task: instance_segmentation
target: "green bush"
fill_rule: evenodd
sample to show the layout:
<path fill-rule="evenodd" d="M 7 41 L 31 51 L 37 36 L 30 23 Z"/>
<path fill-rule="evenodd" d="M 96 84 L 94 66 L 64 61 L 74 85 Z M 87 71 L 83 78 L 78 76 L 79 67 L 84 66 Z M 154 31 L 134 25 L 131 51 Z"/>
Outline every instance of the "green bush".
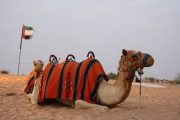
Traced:
<path fill-rule="evenodd" d="M 9 71 L 7 70 L 1 70 L 1 74 L 9 74 Z"/>
<path fill-rule="evenodd" d="M 108 78 L 111 79 L 117 79 L 117 75 L 115 73 L 111 72 L 112 73 L 107 74 Z"/>

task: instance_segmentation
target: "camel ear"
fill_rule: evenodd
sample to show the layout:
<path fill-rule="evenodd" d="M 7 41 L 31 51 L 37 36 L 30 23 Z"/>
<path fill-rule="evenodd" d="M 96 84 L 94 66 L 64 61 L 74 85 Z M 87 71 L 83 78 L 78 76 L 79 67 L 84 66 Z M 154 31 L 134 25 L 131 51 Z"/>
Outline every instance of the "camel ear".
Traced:
<path fill-rule="evenodd" d="M 127 55 L 127 51 L 124 49 L 123 48 L 122 53 L 125 57 Z"/>
<path fill-rule="evenodd" d="M 37 64 L 35 63 L 37 62 L 33 61 L 34 66 Z"/>

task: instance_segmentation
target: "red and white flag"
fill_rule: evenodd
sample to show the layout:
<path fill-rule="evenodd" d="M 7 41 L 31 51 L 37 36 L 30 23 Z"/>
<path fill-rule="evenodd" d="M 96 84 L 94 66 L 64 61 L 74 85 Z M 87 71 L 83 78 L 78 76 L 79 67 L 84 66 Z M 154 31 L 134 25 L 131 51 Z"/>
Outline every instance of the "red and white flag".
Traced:
<path fill-rule="evenodd" d="M 31 26 L 27 26 L 23 25 L 22 32 L 22 38 L 25 39 L 30 39 L 32 36 L 34 32 L 34 30 Z"/>

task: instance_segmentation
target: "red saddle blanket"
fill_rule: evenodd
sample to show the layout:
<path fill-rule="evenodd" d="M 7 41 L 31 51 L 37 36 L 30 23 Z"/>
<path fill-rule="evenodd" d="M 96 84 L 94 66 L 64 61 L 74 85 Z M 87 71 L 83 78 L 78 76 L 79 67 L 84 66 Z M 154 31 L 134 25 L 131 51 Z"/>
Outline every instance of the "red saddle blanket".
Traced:
<path fill-rule="evenodd" d="M 44 68 L 43 76 L 39 93 L 39 103 L 43 103 L 45 99 L 54 99 L 64 101 L 68 101 L 73 102 L 80 99 L 92 103 L 96 102 L 97 93 L 97 89 L 101 80 L 103 79 L 108 80 L 108 79 L 104 71 L 102 66 L 99 61 L 93 58 L 89 58 L 79 63 L 78 63 L 74 61 L 70 61 L 68 60 L 56 65 L 50 63 L 46 65 L 45 70 Z"/>

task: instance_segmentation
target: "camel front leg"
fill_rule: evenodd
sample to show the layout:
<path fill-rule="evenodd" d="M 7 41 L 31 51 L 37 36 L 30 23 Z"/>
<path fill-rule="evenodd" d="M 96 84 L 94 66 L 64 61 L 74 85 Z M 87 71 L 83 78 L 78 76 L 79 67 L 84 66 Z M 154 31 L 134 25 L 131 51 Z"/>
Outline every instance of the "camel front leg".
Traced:
<path fill-rule="evenodd" d="M 92 104 L 82 100 L 76 100 L 75 103 L 75 109 L 90 109 L 88 108 L 93 109 L 107 110 L 109 108 L 106 106 L 104 106 L 96 104 Z"/>

